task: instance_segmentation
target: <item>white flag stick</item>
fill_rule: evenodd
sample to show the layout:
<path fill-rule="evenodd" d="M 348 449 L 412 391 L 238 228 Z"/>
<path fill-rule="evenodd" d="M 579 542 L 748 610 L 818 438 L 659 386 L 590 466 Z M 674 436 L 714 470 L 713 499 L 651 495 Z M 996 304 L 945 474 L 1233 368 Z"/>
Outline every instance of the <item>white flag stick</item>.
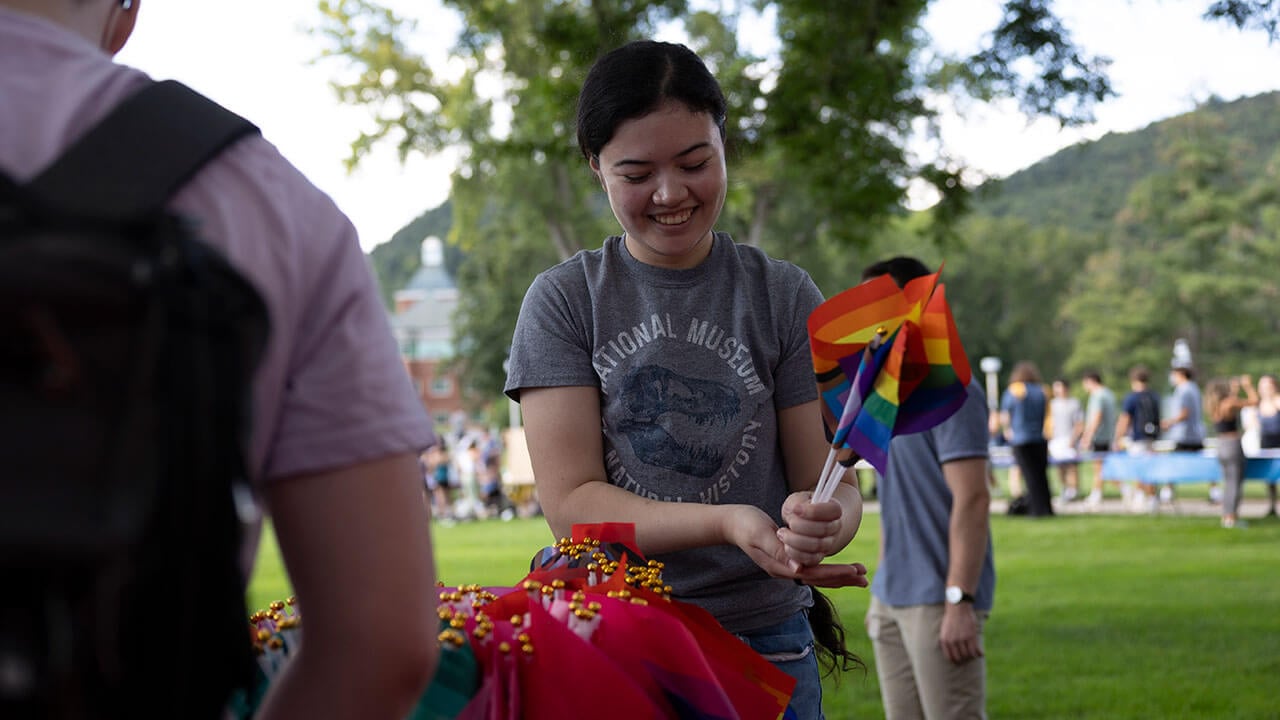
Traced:
<path fill-rule="evenodd" d="M 846 468 L 841 464 L 837 462 L 824 477 L 815 491 L 812 500 L 814 502 L 826 502 L 830 500 L 833 495 L 836 488 L 840 483 L 844 474 Z"/>

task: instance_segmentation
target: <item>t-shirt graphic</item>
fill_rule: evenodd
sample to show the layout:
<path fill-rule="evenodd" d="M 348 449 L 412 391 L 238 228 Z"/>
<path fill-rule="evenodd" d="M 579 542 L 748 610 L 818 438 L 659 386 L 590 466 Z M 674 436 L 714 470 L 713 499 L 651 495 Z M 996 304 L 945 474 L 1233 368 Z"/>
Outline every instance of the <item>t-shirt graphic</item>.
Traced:
<path fill-rule="evenodd" d="M 739 399 L 730 387 L 718 382 L 688 377 L 657 364 L 645 364 L 627 373 L 621 388 L 621 405 L 627 415 L 619 420 L 618 429 L 630 442 L 635 457 L 643 463 L 701 478 L 711 477 L 723 464 L 725 451 L 721 446 L 699 442 L 706 435 L 700 430 L 708 426 L 725 427 L 735 424 L 740 411 Z"/>
<path fill-rule="evenodd" d="M 752 352 L 750 324 L 725 326 L 682 308 L 669 313 L 661 310 L 629 323 L 615 324 L 604 342 L 597 342 L 593 358 L 601 389 L 608 481 L 636 494 L 658 500 L 707 503 L 750 502 L 751 491 L 741 478 L 761 472 L 759 439 L 773 433 L 775 409 L 763 402 L 768 396 Z M 768 462 L 777 459 L 766 452 Z"/>

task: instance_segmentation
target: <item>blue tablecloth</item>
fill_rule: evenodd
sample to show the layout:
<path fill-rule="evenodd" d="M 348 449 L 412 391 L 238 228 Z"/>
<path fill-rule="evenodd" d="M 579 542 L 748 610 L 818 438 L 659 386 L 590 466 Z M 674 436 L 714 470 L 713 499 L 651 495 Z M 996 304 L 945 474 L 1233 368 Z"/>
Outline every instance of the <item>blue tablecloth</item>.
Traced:
<path fill-rule="evenodd" d="M 1212 449 L 1198 452 L 1156 452 L 1140 455 L 1130 455 L 1124 452 L 1109 453 L 1104 460 L 1101 472 L 1103 480 L 1135 480 L 1153 484 L 1215 482 L 1221 481 L 1221 467 Z M 1274 483 L 1280 480 L 1280 454 L 1269 450 L 1247 458 L 1246 478 Z"/>

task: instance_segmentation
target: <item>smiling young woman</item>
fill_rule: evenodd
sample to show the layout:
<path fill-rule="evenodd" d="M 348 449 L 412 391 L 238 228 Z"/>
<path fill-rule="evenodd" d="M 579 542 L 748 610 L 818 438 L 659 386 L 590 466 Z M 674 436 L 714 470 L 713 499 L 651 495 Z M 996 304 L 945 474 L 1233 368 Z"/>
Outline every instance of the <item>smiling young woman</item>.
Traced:
<path fill-rule="evenodd" d="M 698 605 L 798 682 L 790 704 L 799 718 L 822 718 L 818 657 L 846 668 L 858 660 L 845 649 L 830 604 L 812 586 L 867 586 L 864 566 L 823 564 L 822 560 L 846 547 L 861 523 L 862 503 L 856 487 L 844 483 L 829 502 L 810 501 L 828 449 L 817 396 L 805 320 L 824 299 L 807 273 L 715 230 L 726 197 L 725 102 L 720 86 L 699 58 L 683 45 L 639 40 L 603 55 L 588 74 L 579 97 L 577 127 L 580 150 L 604 190 L 623 233 L 538 275 L 526 294 L 513 338 L 506 393 L 520 402 L 539 498 L 554 535 L 569 536 L 573 524 L 612 521 L 634 524 L 640 551 L 664 564 L 664 575 L 678 599 Z"/>

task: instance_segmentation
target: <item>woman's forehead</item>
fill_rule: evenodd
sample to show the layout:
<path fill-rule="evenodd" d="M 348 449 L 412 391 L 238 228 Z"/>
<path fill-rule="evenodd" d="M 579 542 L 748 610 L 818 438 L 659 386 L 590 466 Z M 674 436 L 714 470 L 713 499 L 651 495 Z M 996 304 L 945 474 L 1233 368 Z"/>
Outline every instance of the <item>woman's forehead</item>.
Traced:
<path fill-rule="evenodd" d="M 664 160 L 694 153 L 703 148 L 719 149 L 722 145 L 718 128 L 710 114 L 703 112 L 692 112 L 679 102 L 669 101 L 652 113 L 620 123 L 609 142 L 601 150 L 602 163 L 606 165 L 634 160 L 648 162 Z"/>

